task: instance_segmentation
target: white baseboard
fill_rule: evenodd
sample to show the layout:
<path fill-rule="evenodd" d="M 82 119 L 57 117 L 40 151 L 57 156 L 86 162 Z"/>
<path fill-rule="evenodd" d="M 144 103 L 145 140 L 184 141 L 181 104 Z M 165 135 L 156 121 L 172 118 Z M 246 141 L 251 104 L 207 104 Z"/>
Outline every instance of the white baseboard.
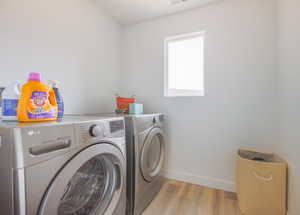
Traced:
<path fill-rule="evenodd" d="M 207 187 L 231 192 L 235 192 L 235 183 L 232 181 L 228 181 L 220 179 L 203 176 L 196 175 L 187 173 L 174 171 L 164 170 L 163 173 L 163 175 L 167 178 L 173 179 L 189 183 Z"/>

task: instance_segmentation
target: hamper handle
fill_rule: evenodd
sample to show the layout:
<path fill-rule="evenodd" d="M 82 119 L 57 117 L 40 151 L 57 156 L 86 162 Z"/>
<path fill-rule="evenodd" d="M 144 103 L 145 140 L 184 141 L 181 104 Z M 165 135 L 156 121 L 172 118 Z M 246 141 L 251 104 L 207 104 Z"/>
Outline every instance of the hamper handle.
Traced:
<path fill-rule="evenodd" d="M 253 175 L 257 178 L 261 180 L 269 182 L 273 180 L 273 175 L 270 175 L 270 177 L 264 177 L 259 175 L 256 171 L 252 171 Z"/>

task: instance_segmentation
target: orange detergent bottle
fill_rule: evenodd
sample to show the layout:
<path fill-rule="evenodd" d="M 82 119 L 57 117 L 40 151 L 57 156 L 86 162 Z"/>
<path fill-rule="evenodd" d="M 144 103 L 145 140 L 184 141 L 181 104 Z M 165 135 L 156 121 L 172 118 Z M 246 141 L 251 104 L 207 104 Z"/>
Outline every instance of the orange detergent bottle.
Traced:
<path fill-rule="evenodd" d="M 42 83 L 40 73 L 30 73 L 29 78 L 27 83 L 23 85 L 21 92 L 21 96 L 18 103 L 17 114 L 19 122 L 34 122 L 47 121 L 56 120 L 58 112 L 58 107 L 53 89 Z"/>

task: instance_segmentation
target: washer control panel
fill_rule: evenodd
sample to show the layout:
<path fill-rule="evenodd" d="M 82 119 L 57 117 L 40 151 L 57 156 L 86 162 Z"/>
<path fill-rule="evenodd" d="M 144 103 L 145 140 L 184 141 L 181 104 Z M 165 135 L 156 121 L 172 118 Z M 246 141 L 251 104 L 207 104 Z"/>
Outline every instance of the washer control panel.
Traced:
<path fill-rule="evenodd" d="M 112 133 L 116 133 L 120 131 L 124 131 L 125 127 L 124 124 L 124 120 L 112 120 L 114 121 L 109 121 L 110 132 Z"/>
<path fill-rule="evenodd" d="M 109 120 L 96 120 L 94 121 L 81 123 L 76 125 L 75 129 L 77 134 L 79 138 L 80 143 L 91 144 L 101 141 L 113 138 L 118 138 L 125 137 L 125 129 L 124 120 L 122 119 L 111 119 Z"/>

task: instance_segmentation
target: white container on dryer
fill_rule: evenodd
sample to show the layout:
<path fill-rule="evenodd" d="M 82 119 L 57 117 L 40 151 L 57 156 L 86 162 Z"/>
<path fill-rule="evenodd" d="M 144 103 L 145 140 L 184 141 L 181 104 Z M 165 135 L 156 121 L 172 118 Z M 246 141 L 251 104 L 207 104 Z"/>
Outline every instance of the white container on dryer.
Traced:
<path fill-rule="evenodd" d="M 16 121 L 17 119 L 17 109 L 18 103 L 20 96 L 20 92 L 21 82 L 19 81 L 14 81 L 6 87 L 2 93 L 2 119 L 5 120 L 12 121 Z"/>

